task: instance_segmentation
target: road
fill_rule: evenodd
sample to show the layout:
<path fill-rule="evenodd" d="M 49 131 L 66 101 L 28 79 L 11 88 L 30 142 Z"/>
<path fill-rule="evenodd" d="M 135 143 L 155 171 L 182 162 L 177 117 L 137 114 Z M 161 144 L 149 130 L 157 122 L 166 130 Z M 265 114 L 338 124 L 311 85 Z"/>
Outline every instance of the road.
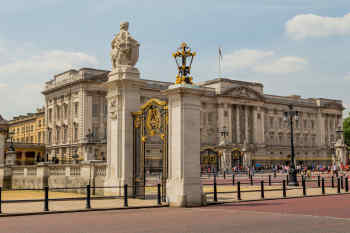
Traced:
<path fill-rule="evenodd" d="M 207 233 L 218 232 L 227 233 L 231 232 L 244 233 L 296 233 L 341 233 L 350 232 L 350 195 L 337 196 L 319 197 L 296 199 L 289 199 L 269 201 L 250 202 L 238 204 L 230 204 L 196 208 L 167 208 L 93 212 L 32 216 L 0 218 L 0 233 L 6 233 L 113 233 L 133 233 L 137 232 L 168 233 Z"/>

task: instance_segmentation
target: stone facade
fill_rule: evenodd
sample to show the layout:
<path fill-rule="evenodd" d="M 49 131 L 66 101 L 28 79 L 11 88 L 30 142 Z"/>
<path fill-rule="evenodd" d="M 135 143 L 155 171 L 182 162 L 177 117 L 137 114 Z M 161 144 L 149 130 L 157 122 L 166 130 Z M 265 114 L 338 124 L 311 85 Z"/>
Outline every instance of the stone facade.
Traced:
<path fill-rule="evenodd" d="M 49 160 L 55 157 L 62 161 L 68 161 L 75 157 L 81 160 L 93 160 L 97 159 L 102 160 L 106 159 L 107 121 L 107 113 L 106 90 L 102 85 L 107 79 L 108 71 L 85 68 L 78 70 L 70 70 L 60 74 L 55 75 L 53 79 L 46 83 L 45 90 L 42 92 L 45 96 L 45 119 L 47 128 L 46 131 L 46 139 L 47 151 Z"/>
<path fill-rule="evenodd" d="M 240 165 L 247 166 L 254 163 L 265 164 L 283 164 L 290 159 L 290 133 L 288 123 L 283 120 L 283 113 L 288 110 L 288 105 L 292 104 L 295 110 L 300 112 L 300 120 L 294 123 L 295 128 L 294 135 L 295 142 L 296 160 L 308 164 L 314 163 L 319 164 L 329 164 L 333 160 L 329 149 L 330 143 L 335 141 L 337 127 L 341 125 L 343 108 L 341 100 L 336 100 L 320 98 L 313 98 L 305 99 L 298 96 L 281 96 L 269 95 L 264 93 L 262 84 L 234 80 L 226 78 L 219 78 L 198 84 L 201 87 L 205 89 L 205 94 L 201 96 L 200 121 L 201 148 L 210 147 L 221 155 L 226 149 L 228 169 L 233 164 L 231 152 L 237 149 L 245 154 Z M 69 147 L 78 148 L 79 152 L 84 153 L 84 138 L 91 126 L 91 105 L 84 104 L 88 91 L 82 88 L 76 88 L 74 93 L 71 87 L 63 86 L 60 93 L 71 93 L 72 100 L 67 102 L 73 107 L 73 102 L 79 103 L 79 117 L 74 117 L 68 121 L 79 125 L 79 143 Z M 173 83 L 140 79 L 143 83 L 137 94 L 140 106 L 152 97 L 167 101 L 167 97 L 160 93 L 165 90 Z M 146 167 L 159 167 L 160 162 L 160 156 L 156 155 L 161 145 L 155 142 L 146 149 L 146 157 L 151 159 L 146 160 Z M 53 149 L 58 147 L 55 143 L 55 120 L 50 123 L 48 129 L 52 130 L 52 139 L 48 146 L 50 158 L 54 155 Z M 56 111 L 53 106 L 58 105 L 59 101 L 64 102 L 56 95 L 46 95 L 47 105 L 47 110 Z M 105 104 L 104 98 L 106 90 L 104 86 L 105 78 L 93 85 L 102 92 L 101 101 Z M 228 136 L 224 137 L 217 133 L 217 129 L 228 127 Z M 99 151 L 106 151 L 106 144 L 100 144 Z M 114 106 L 110 102 L 108 111 L 112 114 Z M 104 129 L 106 122 L 102 122 L 100 130 Z M 219 167 L 224 168 L 222 158 Z M 68 137 L 73 137 L 73 132 L 72 132 Z M 89 158 L 84 154 L 83 159 Z M 202 166 L 203 171 L 208 167 Z M 75 141 L 71 138 L 68 142 Z M 53 119 L 55 114 L 51 112 Z"/>

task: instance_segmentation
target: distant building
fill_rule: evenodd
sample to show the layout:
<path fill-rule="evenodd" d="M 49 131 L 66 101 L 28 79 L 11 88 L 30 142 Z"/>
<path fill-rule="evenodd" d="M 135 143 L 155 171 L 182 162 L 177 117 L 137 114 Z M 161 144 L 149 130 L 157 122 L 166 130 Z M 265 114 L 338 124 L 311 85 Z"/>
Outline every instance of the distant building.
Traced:
<path fill-rule="evenodd" d="M 32 164 L 38 161 L 44 160 L 45 156 L 45 117 L 45 112 L 44 108 L 40 108 L 34 113 L 29 113 L 26 115 L 15 116 L 13 119 L 8 122 L 10 135 L 14 143 L 17 154 L 17 164 Z"/>
<path fill-rule="evenodd" d="M 107 75 L 109 71 L 86 68 L 78 70 L 69 70 L 63 73 L 55 75 L 53 79 L 47 82 L 43 93 L 45 97 L 45 102 L 46 135 L 46 145 L 49 161 L 55 158 L 61 161 L 71 161 L 72 159 L 87 160 L 103 160 L 106 158 L 107 124 L 107 113 L 106 90 L 102 85 L 107 79 Z"/>

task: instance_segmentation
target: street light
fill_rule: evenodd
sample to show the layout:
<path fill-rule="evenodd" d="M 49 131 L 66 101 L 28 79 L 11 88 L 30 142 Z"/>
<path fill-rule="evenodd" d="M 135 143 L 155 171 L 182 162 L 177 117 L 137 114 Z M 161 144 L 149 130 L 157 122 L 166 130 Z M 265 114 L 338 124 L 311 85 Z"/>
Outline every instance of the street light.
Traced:
<path fill-rule="evenodd" d="M 291 145 L 291 162 L 289 172 L 289 185 L 293 186 L 297 186 L 298 185 L 297 178 L 297 173 L 295 167 L 295 162 L 294 143 L 293 123 L 293 119 L 294 120 L 297 122 L 299 119 L 299 112 L 294 110 L 292 105 L 289 105 L 289 110 L 285 112 L 284 113 L 284 119 L 285 121 L 289 121 L 290 125 L 290 129 Z"/>
<path fill-rule="evenodd" d="M 173 56 L 175 60 L 178 67 L 178 74 L 176 77 L 176 84 L 192 84 L 192 77 L 190 76 L 191 68 L 193 60 L 196 55 L 196 53 L 191 51 L 191 50 L 185 42 L 183 42 L 177 52 L 173 53 Z"/>

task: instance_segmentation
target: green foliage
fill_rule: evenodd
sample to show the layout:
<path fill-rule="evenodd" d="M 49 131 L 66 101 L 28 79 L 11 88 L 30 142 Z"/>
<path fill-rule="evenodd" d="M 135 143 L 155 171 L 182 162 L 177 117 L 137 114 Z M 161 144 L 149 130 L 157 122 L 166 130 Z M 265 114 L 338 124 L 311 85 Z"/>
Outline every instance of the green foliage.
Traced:
<path fill-rule="evenodd" d="M 350 116 L 346 118 L 345 118 L 343 123 L 344 135 L 344 140 L 346 145 L 350 146 Z"/>

